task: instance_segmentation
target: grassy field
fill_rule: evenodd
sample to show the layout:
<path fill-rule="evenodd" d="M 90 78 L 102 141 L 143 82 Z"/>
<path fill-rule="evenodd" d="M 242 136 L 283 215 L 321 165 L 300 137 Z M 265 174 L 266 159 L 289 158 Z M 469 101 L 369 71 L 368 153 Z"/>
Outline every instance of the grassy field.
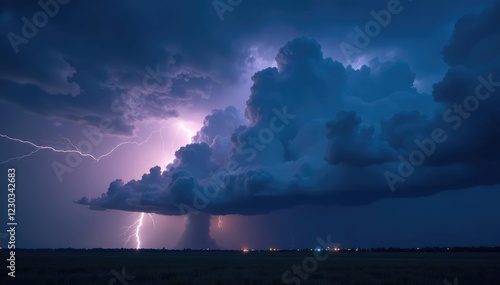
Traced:
<path fill-rule="evenodd" d="M 16 252 L 16 278 L 7 277 L 6 267 L 2 265 L 0 284 L 17 284 L 22 285 L 55 284 L 87 285 L 92 284 L 137 285 L 156 284 L 173 285 L 196 284 L 202 285 L 221 284 L 261 285 L 272 284 L 283 284 L 282 275 L 285 271 L 292 270 L 292 265 L 302 265 L 305 258 L 314 256 L 313 252 L 252 252 L 245 254 L 238 252 L 150 252 L 132 251 L 110 252 L 53 252 L 49 251 L 25 252 Z M 500 253 L 341 253 L 333 253 L 327 260 L 318 262 L 317 269 L 304 280 L 297 277 L 301 284 L 312 284 L 316 285 L 331 284 L 385 285 L 408 284 L 443 285 L 446 278 L 452 283 L 457 276 L 459 285 L 485 285 L 500 284 Z M 133 280 L 120 280 L 123 267 L 127 275 L 134 276 Z M 5 265 L 6 250 L 0 253 Z M 289 284 L 299 284 L 292 280 Z"/>

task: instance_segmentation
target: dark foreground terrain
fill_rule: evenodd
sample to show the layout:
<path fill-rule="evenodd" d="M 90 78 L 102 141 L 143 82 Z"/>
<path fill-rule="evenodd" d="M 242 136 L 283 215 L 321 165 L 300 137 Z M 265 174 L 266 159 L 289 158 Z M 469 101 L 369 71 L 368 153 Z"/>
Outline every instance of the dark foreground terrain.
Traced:
<path fill-rule="evenodd" d="M 306 266 L 314 267 L 313 252 L 215 252 L 123 251 L 108 252 L 88 251 L 70 251 L 66 252 L 48 251 L 23 251 L 16 253 L 16 278 L 6 277 L 6 250 L 1 251 L 2 264 L 0 284 L 36 285 L 41 284 L 103 284 L 126 285 L 162 284 L 167 285 L 197 284 L 201 285 L 222 284 L 246 284 L 250 285 L 283 284 L 282 277 L 283 273 L 290 269 L 289 279 L 297 278 L 287 284 L 356 284 L 363 285 L 418 284 L 433 285 L 454 284 L 463 285 L 469 284 L 479 285 L 500 284 L 500 253 L 372 253 L 368 252 L 352 253 L 343 252 L 331 254 L 327 260 L 317 262 L 317 269 L 309 274 L 306 281 L 293 274 L 292 265 L 302 266 L 305 259 L 309 262 Z"/>

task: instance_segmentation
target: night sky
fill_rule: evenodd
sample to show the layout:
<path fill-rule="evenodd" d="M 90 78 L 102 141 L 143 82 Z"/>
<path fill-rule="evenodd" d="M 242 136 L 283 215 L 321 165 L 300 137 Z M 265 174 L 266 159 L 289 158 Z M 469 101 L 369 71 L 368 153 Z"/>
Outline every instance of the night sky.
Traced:
<path fill-rule="evenodd" d="M 186 248 L 286 248 L 315 247 L 317 238 L 330 235 L 333 242 L 347 247 L 499 246 L 500 238 L 500 64 L 500 1 L 322 0 L 235 0 L 143 1 L 121 0 L 100 1 L 56 0 L 30 1 L 4 0 L 0 10 L 0 175 L 7 177 L 7 168 L 17 168 L 17 246 L 23 248 Z M 6 183 L 2 185 L 0 228 L 6 227 Z"/>

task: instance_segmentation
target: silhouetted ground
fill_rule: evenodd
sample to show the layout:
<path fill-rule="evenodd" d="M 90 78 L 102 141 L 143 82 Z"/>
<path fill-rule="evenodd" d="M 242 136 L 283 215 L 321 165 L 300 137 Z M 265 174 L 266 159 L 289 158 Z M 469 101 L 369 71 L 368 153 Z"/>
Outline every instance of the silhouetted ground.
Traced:
<path fill-rule="evenodd" d="M 207 251 L 203 252 L 145 251 L 22 251 L 16 252 L 16 278 L 6 278 L 6 250 L 0 251 L 2 260 L 0 284 L 36 285 L 41 284 L 65 284 L 78 285 L 101 284 L 128 285 L 162 284 L 169 285 L 198 284 L 202 285 L 221 284 L 263 285 L 270 284 L 284 284 L 281 277 L 285 271 L 292 270 L 292 265 L 301 265 L 307 257 L 310 266 L 315 266 L 310 257 L 314 257 L 314 252 L 250 252 L 246 254 L 239 252 L 223 252 Z M 309 274 L 308 278 L 297 283 L 300 278 L 287 284 L 331 284 L 388 285 L 417 284 L 434 285 L 453 284 L 456 276 L 460 285 L 485 285 L 500 284 L 500 253 L 433 252 L 411 253 L 340 252 L 331 254 L 327 260 L 318 262 L 317 270 Z M 122 273 L 132 277 L 123 279 Z M 292 273 L 287 277 L 297 276 Z M 443 281 L 447 279 L 449 283 Z"/>

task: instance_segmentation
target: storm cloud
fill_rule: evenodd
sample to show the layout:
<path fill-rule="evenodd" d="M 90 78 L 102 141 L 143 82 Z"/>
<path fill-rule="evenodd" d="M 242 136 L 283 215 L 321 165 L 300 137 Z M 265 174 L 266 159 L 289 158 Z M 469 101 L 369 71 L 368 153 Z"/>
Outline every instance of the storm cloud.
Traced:
<path fill-rule="evenodd" d="M 390 197 L 420 197 L 445 191 L 500 184 L 497 170 L 500 160 L 497 148 L 500 142 L 499 124 L 500 52 L 499 32 L 496 23 L 500 8 L 498 3 L 477 16 L 469 15 L 458 20 L 452 38 L 443 50 L 444 61 L 449 64 L 449 69 L 442 79 L 434 85 L 432 96 L 418 92 L 414 85 L 415 75 L 408 64 L 396 58 L 385 61 L 376 58 L 358 69 L 324 56 L 319 41 L 307 38 L 295 38 L 280 48 L 275 58 L 277 67 L 271 67 L 255 73 L 245 112 L 248 125 L 233 107 L 215 111 L 205 119 L 204 127 L 197 133 L 193 143 L 177 150 L 175 161 L 162 171 L 156 166 L 140 180 L 126 183 L 116 180 L 100 198 L 83 198 L 77 202 L 92 208 L 147 212 L 169 215 L 179 215 L 196 212 L 217 215 L 254 215 L 305 204 L 360 205 Z M 417 165 L 411 165 L 416 149 L 424 154 Z M 399 177 L 388 181 L 387 172 Z M 401 168 L 412 168 L 403 174 Z M 435 137 L 439 137 L 439 142 L 430 142 Z"/>

